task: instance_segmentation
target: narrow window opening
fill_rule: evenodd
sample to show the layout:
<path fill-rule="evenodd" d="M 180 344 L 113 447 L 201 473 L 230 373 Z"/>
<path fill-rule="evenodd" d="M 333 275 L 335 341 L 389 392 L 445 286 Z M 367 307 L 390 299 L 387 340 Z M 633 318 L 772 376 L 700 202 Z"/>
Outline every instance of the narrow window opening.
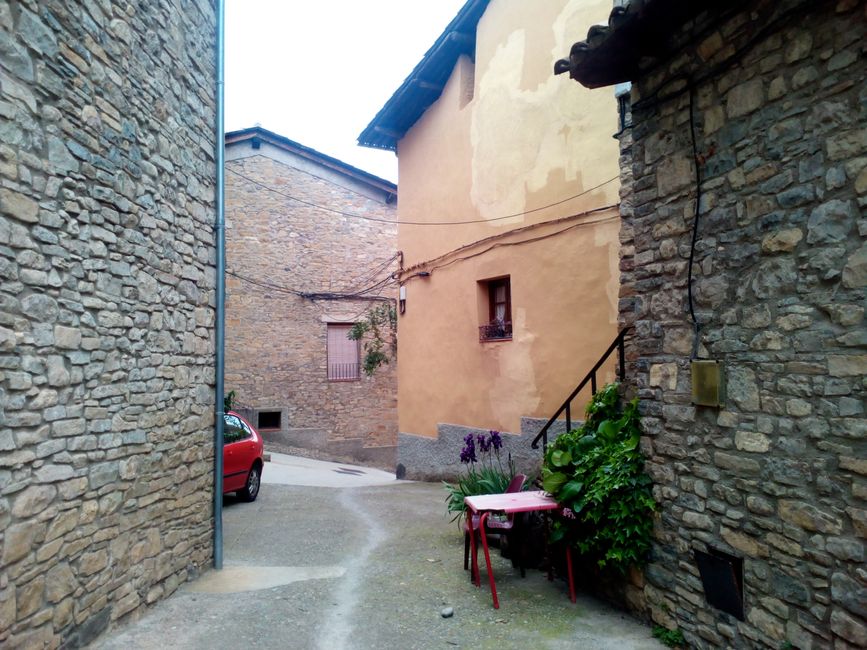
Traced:
<path fill-rule="evenodd" d="M 360 379 L 360 342 L 347 337 L 354 325 L 348 324 L 327 324 L 327 374 L 329 381 L 351 381 Z"/>
<path fill-rule="evenodd" d="M 618 122 L 619 129 L 615 137 L 620 135 L 628 128 L 632 126 L 631 113 L 631 82 L 627 82 L 615 85 L 615 96 L 617 100 L 619 117 Z"/>
<path fill-rule="evenodd" d="M 512 338 L 512 314 L 510 277 L 506 276 L 482 282 L 487 299 L 488 306 L 487 315 L 487 322 L 480 325 L 480 341 L 501 340 L 508 340 Z"/>

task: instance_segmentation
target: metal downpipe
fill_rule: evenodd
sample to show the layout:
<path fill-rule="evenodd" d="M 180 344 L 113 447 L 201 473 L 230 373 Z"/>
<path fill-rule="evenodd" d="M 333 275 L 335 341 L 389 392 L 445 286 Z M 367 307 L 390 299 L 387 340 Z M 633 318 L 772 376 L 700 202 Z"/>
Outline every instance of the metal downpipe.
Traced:
<path fill-rule="evenodd" d="M 224 113 L 225 49 L 225 0 L 216 0 L 217 91 L 216 102 L 216 219 L 215 226 L 216 248 L 216 286 L 215 369 L 215 425 L 214 448 L 214 501 L 213 505 L 214 519 L 213 557 L 214 569 L 223 569 L 223 541 L 222 518 L 223 489 L 224 383 L 225 351 L 225 226 Z"/>

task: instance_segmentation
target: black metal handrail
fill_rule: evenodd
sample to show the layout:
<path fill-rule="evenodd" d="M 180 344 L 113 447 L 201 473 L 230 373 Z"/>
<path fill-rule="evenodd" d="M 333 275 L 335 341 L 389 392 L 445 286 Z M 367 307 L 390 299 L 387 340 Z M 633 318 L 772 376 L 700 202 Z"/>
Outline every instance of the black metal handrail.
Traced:
<path fill-rule="evenodd" d="M 597 388 L 596 373 L 602 366 L 614 350 L 617 349 L 619 361 L 618 376 L 622 383 L 625 379 L 625 335 L 633 328 L 627 325 L 619 334 L 601 357 L 555 413 L 542 428 L 532 442 L 530 447 L 537 449 L 540 438 L 543 444 L 543 453 L 547 448 L 547 432 L 565 410 L 566 420 L 566 430 L 570 432 L 572 428 L 571 421 L 571 402 L 590 381 L 592 391 L 595 395 Z"/>

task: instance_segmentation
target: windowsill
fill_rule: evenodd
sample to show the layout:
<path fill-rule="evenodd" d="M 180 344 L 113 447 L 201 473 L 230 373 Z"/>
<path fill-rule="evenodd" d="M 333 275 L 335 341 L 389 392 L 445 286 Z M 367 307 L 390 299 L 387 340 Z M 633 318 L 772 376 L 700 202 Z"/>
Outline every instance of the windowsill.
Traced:
<path fill-rule="evenodd" d="M 361 380 L 360 376 L 359 378 L 333 379 L 328 379 L 329 384 L 330 383 L 338 383 L 357 382 Z"/>
<path fill-rule="evenodd" d="M 512 340 L 511 336 L 507 337 L 492 337 L 484 339 L 480 339 L 480 343 L 503 342 Z"/>

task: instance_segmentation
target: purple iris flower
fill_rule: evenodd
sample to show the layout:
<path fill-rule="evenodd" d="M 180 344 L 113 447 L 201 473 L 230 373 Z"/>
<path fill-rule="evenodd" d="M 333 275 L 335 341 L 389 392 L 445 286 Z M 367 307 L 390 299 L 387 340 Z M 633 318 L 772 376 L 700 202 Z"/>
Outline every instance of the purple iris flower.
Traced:
<path fill-rule="evenodd" d="M 482 453 L 486 453 L 490 451 L 491 447 L 491 443 L 487 436 L 483 434 L 478 434 L 477 438 L 479 447 Z"/>
<path fill-rule="evenodd" d="M 503 443 L 500 432 L 491 429 L 490 434 L 490 444 L 495 450 L 499 450 L 502 447 Z"/>
<path fill-rule="evenodd" d="M 473 463 L 477 462 L 475 450 L 475 441 L 472 434 L 468 434 L 464 439 L 465 445 L 461 451 L 460 457 L 461 463 Z"/>
<path fill-rule="evenodd" d="M 475 454 L 475 448 L 465 447 L 461 450 L 460 459 L 462 463 L 475 463 L 477 460 Z"/>

